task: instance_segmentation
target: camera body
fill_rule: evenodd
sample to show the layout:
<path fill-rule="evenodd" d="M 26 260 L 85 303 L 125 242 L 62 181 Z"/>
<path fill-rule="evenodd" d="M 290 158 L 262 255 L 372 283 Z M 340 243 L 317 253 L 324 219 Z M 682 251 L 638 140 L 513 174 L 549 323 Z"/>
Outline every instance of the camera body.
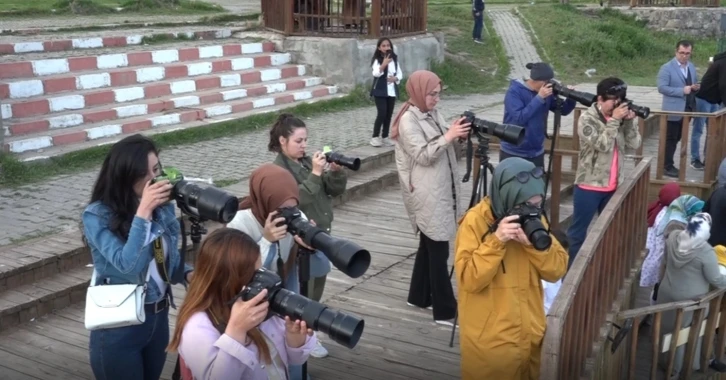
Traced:
<path fill-rule="evenodd" d="M 240 293 L 239 296 L 243 301 L 248 301 L 258 295 L 263 289 L 267 289 L 267 294 L 266 301 L 270 302 L 271 305 L 277 293 L 283 288 L 281 278 L 275 273 L 262 267 L 255 272 L 252 279 Z M 285 317 L 275 312 L 271 306 L 265 319 L 269 319 L 273 314 L 283 318 Z"/>
<path fill-rule="evenodd" d="M 548 231 L 543 224 L 541 220 L 542 212 L 540 208 L 527 204 L 515 206 L 510 212 L 508 216 L 515 215 L 519 216 L 519 219 L 515 220 L 519 224 L 530 242 L 538 251 L 544 251 L 550 248 L 552 241 Z"/>

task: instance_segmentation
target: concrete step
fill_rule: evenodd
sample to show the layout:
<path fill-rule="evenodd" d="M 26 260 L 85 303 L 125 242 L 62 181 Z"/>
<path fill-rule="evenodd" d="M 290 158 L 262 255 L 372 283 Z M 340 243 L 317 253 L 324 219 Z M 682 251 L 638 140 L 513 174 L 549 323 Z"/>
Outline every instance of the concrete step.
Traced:
<path fill-rule="evenodd" d="M 148 33 L 136 33 L 125 35 L 112 31 L 99 37 L 97 32 L 92 36 L 88 34 L 74 38 L 58 38 L 51 35 L 34 36 L 30 38 L 20 38 L 20 41 L 0 41 L 0 55 L 10 55 L 32 53 L 44 53 L 74 50 L 84 50 L 98 48 L 114 48 L 138 45 L 144 45 L 144 38 L 155 38 L 164 37 L 172 39 L 199 40 L 209 40 L 229 38 L 236 32 L 245 28 L 217 28 L 207 27 L 207 29 L 197 30 L 188 30 L 180 32 Z"/>
<path fill-rule="evenodd" d="M 171 109 L 136 117 L 124 118 L 123 122 L 113 123 L 103 122 L 58 129 L 50 130 L 29 136 L 5 137 L 5 151 L 13 153 L 20 153 L 43 150 L 42 154 L 37 154 L 34 158 L 50 156 L 45 149 L 73 145 L 80 149 L 79 143 L 99 140 L 95 145 L 105 143 L 100 139 L 109 138 L 116 138 L 120 135 L 131 134 L 163 127 L 173 126 L 175 130 L 201 125 L 199 121 L 220 116 L 227 116 L 226 120 L 249 116 L 251 111 L 273 106 L 304 102 L 310 99 L 326 97 L 337 93 L 337 87 L 320 85 L 307 88 L 303 90 L 286 91 L 277 93 L 264 97 L 244 98 L 240 100 L 210 104 L 206 106 L 191 108 L 187 107 Z M 195 96 L 187 96 L 182 99 L 199 102 L 199 98 Z"/>
<path fill-rule="evenodd" d="M 92 261 L 89 253 L 83 245 L 80 232 L 73 230 L 57 235 L 31 240 L 15 246 L 0 247 L 0 330 L 5 330 L 20 323 L 24 323 L 70 304 L 84 300 L 92 269 L 89 265 Z M 396 183 L 397 179 L 392 148 L 374 148 L 365 146 L 353 149 L 342 153 L 348 156 L 360 158 L 362 162 L 360 171 L 354 172 L 349 171 L 349 180 L 346 193 L 334 199 L 334 204 L 339 205 L 349 201 L 378 191 L 385 187 Z M 223 188 L 227 191 L 240 197 L 248 194 L 248 181 L 244 180 L 236 184 Z M 219 224 L 207 222 L 206 226 L 211 233 Z"/>
<path fill-rule="evenodd" d="M 130 117 L 145 115 L 239 99 L 256 97 L 321 85 L 324 79 L 315 77 L 302 77 L 297 74 L 306 72 L 304 66 L 289 66 L 282 78 L 280 69 L 259 70 L 248 73 L 256 76 L 257 80 L 236 81 L 237 85 L 227 82 L 225 87 L 220 87 L 221 82 L 219 77 L 211 77 L 209 82 L 188 79 L 167 83 L 156 84 L 143 87 L 128 87 L 96 92 L 80 92 L 64 98 L 77 98 L 81 96 L 93 100 L 94 105 L 88 107 L 88 101 L 80 105 L 87 106 L 76 110 L 66 110 L 55 113 L 46 106 L 44 110 L 51 113 L 40 116 L 12 119 L 3 125 L 7 131 L 6 136 L 15 137 L 107 121 L 119 120 Z M 230 74 L 229 78 L 241 79 L 240 74 Z M 42 100 L 53 105 L 56 98 Z M 263 79 L 264 83 L 259 83 L 259 78 Z M 44 112 L 40 108 L 35 112 Z M 270 75 L 273 70 L 275 75 Z"/>
<path fill-rule="evenodd" d="M 259 114 L 273 112 L 278 112 L 287 108 L 300 104 L 308 104 L 340 98 L 347 95 L 337 93 L 333 95 L 315 97 L 290 103 L 278 104 L 242 112 L 218 116 L 210 116 L 204 119 L 198 119 L 180 124 L 174 124 L 162 125 L 152 128 L 148 120 L 132 125 L 127 125 L 127 131 L 131 131 L 134 133 L 141 133 L 146 136 L 151 136 L 191 128 L 202 127 L 241 118 L 248 117 Z M 17 153 L 13 156 L 22 161 L 29 161 L 44 160 L 73 152 L 98 146 L 112 144 L 124 137 L 124 134 L 109 134 L 108 136 L 95 139 L 89 139 L 68 145 L 56 145 L 36 150 L 30 150 L 23 153 Z M 109 129 L 118 131 L 117 127 L 113 127 Z"/>
<path fill-rule="evenodd" d="M 250 54 L 260 54 L 274 51 L 274 44 L 269 42 L 215 44 L 189 47 L 189 42 L 185 44 L 177 44 L 176 48 L 163 47 L 159 49 L 151 50 L 132 51 L 110 54 L 93 55 L 93 51 L 89 51 L 87 55 L 71 57 L 67 57 L 44 59 L 21 59 L 17 61 L 0 63 L 0 79 L 36 78 L 69 73 L 85 73 L 97 70 L 105 70 L 132 67 L 141 67 L 153 65 L 198 61 L 204 59 L 227 58 Z"/>

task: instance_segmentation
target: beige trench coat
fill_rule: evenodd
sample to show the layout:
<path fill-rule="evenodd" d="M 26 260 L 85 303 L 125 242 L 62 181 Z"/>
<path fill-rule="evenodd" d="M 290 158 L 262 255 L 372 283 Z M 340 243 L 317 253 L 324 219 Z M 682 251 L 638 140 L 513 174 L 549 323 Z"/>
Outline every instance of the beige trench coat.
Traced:
<path fill-rule="evenodd" d="M 456 236 L 457 220 L 464 212 L 460 188 L 461 180 L 457 168 L 457 162 L 461 147 L 458 142 L 447 143 L 444 136 L 449 126 L 438 111 L 434 110 L 429 113 L 422 113 L 416 106 L 411 106 L 402 117 L 399 124 L 399 136 L 396 143 L 395 152 L 396 163 L 405 207 L 411 221 L 414 232 L 421 232 L 434 241 L 449 241 Z"/>

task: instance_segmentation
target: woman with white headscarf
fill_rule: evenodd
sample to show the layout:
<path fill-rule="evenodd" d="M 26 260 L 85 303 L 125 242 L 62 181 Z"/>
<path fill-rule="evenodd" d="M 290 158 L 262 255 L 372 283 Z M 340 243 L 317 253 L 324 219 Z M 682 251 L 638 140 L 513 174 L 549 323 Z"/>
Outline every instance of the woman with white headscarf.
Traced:
<path fill-rule="evenodd" d="M 698 213 L 689 219 L 685 229 L 678 231 L 674 231 L 668 235 L 666 242 L 665 265 L 665 273 L 659 287 L 658 304 L 695 299 L 706 294 L 712 286 L 719 288 L 726 288 L 726 275 L 721 275 L 713 246 L 708 243 L 711 227 L 711 216 L 706 213 Z M 673 333 L 677 330 L 691 325 L 693 317 L 693 311 L 683 313 L 683 321 L 680 328 L 675 328 L 676 310 L 663 312 L 662 327 L 662 334 Z M 686 345 L 677 348 L 672 376 L 681 373 Z M 693 370 L 700 370 L 701 344 L 700 337 L 696 349 Z M 717 361 L 713 362 L 709 365 L 720 372 L 726 371 L 726 365 Z M 661 354 L 661 365 L 667 365 L 668 352 Z"/>

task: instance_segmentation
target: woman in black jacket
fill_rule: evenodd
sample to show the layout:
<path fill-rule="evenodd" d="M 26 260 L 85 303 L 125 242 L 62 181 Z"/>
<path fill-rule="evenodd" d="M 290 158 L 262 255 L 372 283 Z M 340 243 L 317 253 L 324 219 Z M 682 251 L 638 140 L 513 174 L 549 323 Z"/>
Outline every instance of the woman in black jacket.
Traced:
<path fill-rule="evenodd" d="M 726 230 L 726 158 L 720 164 L 717 176 L 717 187 L 712 193 L 709 199 L 705 203 L 703 211 L 710 214 L 712 219 L 711 231 L 716 232 L 711 234 L 708 241 L 711 246 L 722 245 L 726 246 L 726 235 L 719 232 Z"/>
<path fill-rule="evenodd" d="M 403 77 L 397 56 L 394 52 L 392 42 L 387 38 L 381 38 L 379 40 L 371 62 L 372 68 L 372 74 L 374 78 L 370 95 L 374 98 L 377 110 L 377 116 L 374 123 L 374 127 L 373 136 L 370 142 L 373 147 L 390 146 L 395 145 L 388 137 L 390 125 L 395 104 L 395 101 L 399 94 L 398 86 Z"/>

